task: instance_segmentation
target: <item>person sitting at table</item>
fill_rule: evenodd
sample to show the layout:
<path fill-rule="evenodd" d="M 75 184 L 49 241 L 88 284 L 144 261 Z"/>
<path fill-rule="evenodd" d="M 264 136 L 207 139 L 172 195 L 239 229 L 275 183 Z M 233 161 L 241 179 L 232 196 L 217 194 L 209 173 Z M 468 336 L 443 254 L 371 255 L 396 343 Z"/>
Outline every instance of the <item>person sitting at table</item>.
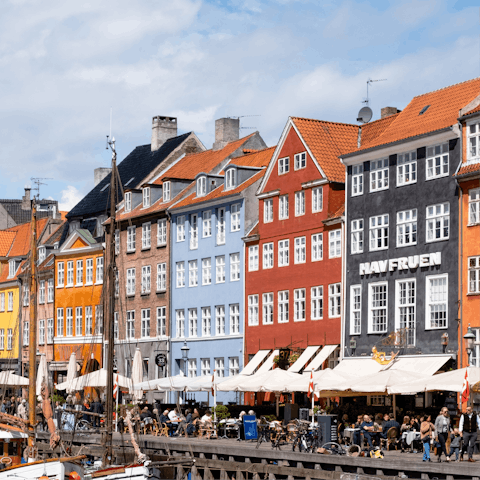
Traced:
<path fill-rule="evenodd" d="M 344 414 L 338 426 L 337 432 L 339 440 L 339 443 L 344 443 L 344 437 L 343 433 L 345 429 L 349 427 L 348 416 L 347 414 Z"/>
<path fill-rule="evenodd" d="M 201 421 L 204 425 L 205 426 L 211 428 L 212 426 L 212 414 L 210 410 L 207 410 L 203 416 L 202 415 Z"/>
<path fill-rule="evenodd" d="M 412 417 L 410 420 L 411 430 L 415 431 L 419 431 L 420 430 L 420 426 L 419 423 L 416 418 Z"/>
<path fill-rule="evenodd" d="M 388 431 L 392 428 L 397 428 L 398 431 L 397 434 L 400 432 L 400 424 L 393 418 L 393 414 L 391 415 L 387 413 L 387 414 L 384 415 L 384 419 L 383 430 L 381 436 L 382 438 L 386 439 Z"/>
<path fill-rule="evenodd" d="M 146 405 L 143 409 L 141 415 L 140 413 L 140 417 L 141 421 L 145 421 L 146 418 L 152 418 L 152 415 L 147 406 Z"/>
<path fill-rule="evenodd" d="M 383 423 L 384 425 L 383 415 L 380 413 L 379 413 L 375 415 L 374 426 L 374 430 L 375 432 L 379 432 L 380 436 L 383 431 Z"/>
<path fill-rule="evenodd" d="M 356 429 L 353 433 L 353 444 L 361 446 L 361 425 L 363 421 L 363 415 L 358 415 L 357 417 L 357 421 L 353 426 L 354 429 Z"/>
<path fill-rule="evenodd" d="M 179 415 L 178 408 L 176 407 L 168 413 L 169 420 L 173 423 L 178 424 L 180 420 Z"/>
<path fill-rule="evenodd" d="M 376 437 L 374 423 L 369 415 L 364 415 L 363 420 L 363 421 L 360 426 L 362 432 L 370 447 L 373 448 L 373 442 L 372 440 Z"/>
<path fill-rule="evenodd" d="M 175 429 L 175 427 L 170 420 L 168 416 L 169 412 L 169 410 L 167 409 L 163 411 L 162 415 L 160 415 L 160 421 L 161 425 L 165 424 L 168 428 L 170 437 L 172 435 Z"/>
<path fill-rule="evenodd" d="M 185 433 L 185 437 L 188 437 L 186 429 L 187 425 L 187 418 L 181 412 L 179 415 L 179 424 L 175 434 L 180 437 L 182 433 Z M 190 411 L 188 408 L 185 413 L 191 417 Z"/>
<path fill-rule="evenodd" d="M 401 426 L 401 433 L 408 431 L 411 429 L 410 418 L 409 416 L 404 416 L 403 422 Z"/>

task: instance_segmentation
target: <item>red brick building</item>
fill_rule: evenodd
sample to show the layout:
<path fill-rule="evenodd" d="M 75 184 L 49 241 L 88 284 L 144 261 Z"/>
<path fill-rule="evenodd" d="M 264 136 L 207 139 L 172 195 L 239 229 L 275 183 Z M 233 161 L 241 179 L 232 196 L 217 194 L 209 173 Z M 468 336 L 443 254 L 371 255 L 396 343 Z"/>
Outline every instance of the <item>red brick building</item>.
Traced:
<path fill-rule="evenodd" d="M 259 201 L 259 222 L 246 237 L 245 348 L 245 364 L 258 352 L 274 350 L 266 363 L 272 363 L 279 349 L 288 348 L 291 354 L 301 354 L 309 347 L 292 370 L 300 372 L 310 360 L 317 369 L 328 359 L 333 365 L 338 357 L 341 336 L 343 224 L 345 171 L 338 158 L 340 152 L 356 147 L 358 132 L 357 126 L 290 117 L 257 194 Z"/>

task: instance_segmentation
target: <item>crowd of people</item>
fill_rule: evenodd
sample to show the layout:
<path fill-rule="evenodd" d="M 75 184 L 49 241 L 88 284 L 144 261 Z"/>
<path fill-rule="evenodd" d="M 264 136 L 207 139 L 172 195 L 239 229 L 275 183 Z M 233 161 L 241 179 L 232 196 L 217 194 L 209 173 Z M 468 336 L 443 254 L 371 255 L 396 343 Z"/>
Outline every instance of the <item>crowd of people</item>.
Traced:
<path fill-rule="evenodd" d="M 446 456 L 445 461 L 462 461 L 467 454 L 467 461 L 474 462 L 473 456 L 477 435 L 477 431 L 480 426 L 480 416 L 472 410 L 472 406 L 467 406 L 465 412 L 458 418 L 458 427 L 454 427 L 447 408 L 443 407 L 433 423 L 430 415 L 416 416 L 404 416 L 402 424 L 396 421 L 393 414 L 378 414 L 373 417 L 367 414 L 358 416 L 355 424 L 350 425 L 348 416 L 344 415 L 340 424 L 339 433 L 341 437 L 345 436 L 346 428 L 352 427 L 352 442 L 362 447 L 364 442 L 372 449 L 381 447 L 383 440 L 391 439 L 401 448 L 402 452 L 410 449 L 408 445 L 415 441 L 423 451 L 423 461 L 427 462 L 431 461 L 431 450 L 435 449 L 438 463 L 442 461 L 442 455 Z"/>
<path fill-rule="evenodd" d="M 21 418 L 23 420 L 28 420 L 28 406 L 26 398 L 12 396 L 11 398 L 3 398 L 1 402 L 0 411 L 7 414 Z"/>

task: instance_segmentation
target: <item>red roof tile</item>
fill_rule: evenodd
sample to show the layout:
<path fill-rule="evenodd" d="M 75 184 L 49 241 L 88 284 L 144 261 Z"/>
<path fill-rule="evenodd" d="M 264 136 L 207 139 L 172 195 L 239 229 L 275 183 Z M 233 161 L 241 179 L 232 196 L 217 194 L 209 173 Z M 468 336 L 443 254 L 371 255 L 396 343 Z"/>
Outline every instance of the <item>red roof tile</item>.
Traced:
<path fill-rule="evenodd" d="M 253 228 L 250 231 L 247 236 L 247 237 L 251 237 L 258 236 L 259 234 L 259 223 L 257 220 L 257 222 Z"/>
<path fill-rule="evenodd" d="M 349 124 L 338 123 L 294 117 L 291 118 L 298 129 L 301 135 L 325 174 L 328 180 L 344 183 L 345 179 L 345 168 L 341 163 L 339 159 L 340 155 L 351 151 L 357 147 L 358 135 L 358 126 Z"/>
<path fill-rule="evenodd" d="M 476 173 L 480 173 L 480 163 L 477 163 L 473 164 L 462 164 L 462 165 L 459 171 L 456 175 L 458 177 L 476 174 Z"/>
<path fill-rule="evenodd" d="M 267 167 L 276 148 L 276 146 L 256 151 L 252 150 L 244 150 L 245 154 L 244 156 L 234 158 L 228 163 L 233 164 L 240 166 L 251 167 Z"/>
<path fill-rule="evenodd" d="M 10 250 L 16 235 L 16 232 L 6 231 L 0 231 L 0 257 L 4 257 L 7 256 Z"/>
<path fill-rule="evenodd" d="M 471 80 L 421 95 L 414 97 L 404 110 L 396 115 L 385 130 L 368 142 L 362 141 L 359 151 L 387 144 L 444 129 L 456 124 L 460 111 L 480 94 L 480 77 Z M 424 113 L 420 114 L 423 109 Z"/>
<path fill-rule="evenodd" d="M 8 254 L 9 257 L 25 256 L 29 253 L 31 244 L 31 223 L 25 223 L 11 228 L 10 228 L 5 232 L 14 232 L 16 233 L 14 241 L 12 246 Z M 49 219 L 50 218 L 44 218 L 37 221 L 37 235 L 38 237 L 45 227 Z"/>

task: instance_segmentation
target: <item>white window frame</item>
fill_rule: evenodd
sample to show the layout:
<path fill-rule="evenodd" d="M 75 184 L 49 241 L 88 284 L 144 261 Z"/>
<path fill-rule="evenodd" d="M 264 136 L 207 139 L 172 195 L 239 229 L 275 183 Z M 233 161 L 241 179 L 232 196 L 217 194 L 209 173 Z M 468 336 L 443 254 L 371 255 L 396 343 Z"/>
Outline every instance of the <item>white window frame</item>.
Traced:
<path fill-rule="evenodd" d="M 13 292 L 11 291 L 9 291 L 7 297 L 8 297 L 7 306 L 7 310 L 9 311 L 13 311 Z"/>
<path fill-rule="evenodd" d="M 197 377 L 197 360 L 195 359 L 190 359 L 189 357 L 188 361 L 187 374 L 188 378 L 193 378 Z"/>
<path fill-rule="evenodd" d="M 151 200 L 151 191 L 150 187 L 144 187 L 142 190 L 142 196 L 143 204 L 143 208 L 147 208 L 150 207 Z"/>
<path fill-rule="evenodd" d="M 157 336 L 162 337 L 166 337 L 167 335 L 167 325 L 166 306 L 161 306 L 156 308 L 157 316 Z"/>
<path fill-rule="evenodd" d="M 93 258 L 87 258 L 86 261 L 86 274 L 85 285 L 92 285 L 93 283 Z"/>
<path fill-rule="evenodd" d="M 306 321 L 306 288 L 300 288 L 298 289 L 294 289 L 293 294 L 294 292 L 294 322 L 301 322 Z"/>
<path fill-rule="evenodd" d="M 384 159 L 376 160 L 370 162 L 370 193 L 385 190 L 389 188 L 389 159 L 385 157 Z"/>
<path fill-rule="evenodd" d="M 181 215 L 177 217 L 176 226 L 176 241 L 177 243 L 185 241 L 185 215 Z"/>
<path fill-rule="evenodd" d="M 264 223 L 269 223 L 273 222 L 273 200 L 274 199 L 270 198 L 268 199 L 264 199 L 263 204 L 263 219 Z"/>
<path fill-rule="evenodd" d="M 115 254 L 118 255 L 120 252 L 120 233 L 119 229 L 116 229 L 114 235 Z"/>
<path fill-rule="evenodd" d="M 426 285 L 425 296 L 425 305 L 426 309 L 425 318 L 425 330 L 441 330 L 448 329 L 449 325 L 448 318 L 449 314 L 448 305 L 448 274 L 443 274 L 439 275 L 425 276 Z M 445 301 L 437 301 L 439 300 L 430 301 L 431 282 L 438 280 L 445 280 Z M 431 313 L 434 313 L 430 310 L 430 306 L 440 305 L 445 304 L 445 325 L 441 326 L 432 326 L 431 320 Z"/>
<path fill-rule="evenodd" d="M 467 157 L 468 163 L 477 163 L 480 156 L 480 124 L 478 120 L 471 122 L 467 122 L 466 128 L 467 138 Z"/>
<path fill-rule="evenodd" d="M 265 269 L 269 269 L 273 268 L 274 264 L 274 251 L 273 242 L 263 243 L 262 268 Z"/>
<path fill-rule="evenodd" d="M 323 309 L 324 305 L 323 300 L 323 286 L 315 286 L 311 288 L 311 320 L 319 320 L 323 319 Z"/>
<path fill-rule="evenodd" d="M 222 357 L 218 358 L 216 358 L 214 359 L 215 363 L 215 368 L 216 376 L 220 378 L 222 378 L 225 376 L 224 373 L 224 368 L 225 370 L 224 363 L 224 358 Z"/>
<path fill-rule="evenodd" d="M 5 292 L 1 292 L 0 295 L 0 312 L 5 312 Z"/>
<path fill-rule="evenodd" d="M 57 336 L 59 337 L 63 337 L 64 335 L 64 309 L 62 308 L 57 308 L 56 310 L 57 316 L 56 314 L 57 324 Z"/>
<path fill-rule="evenodd" d="M 294 240 L 294 264 L 299 264 L 306 263 L 306 238 L 307 237 L 304 236 L 300 237 L 295 237 Z"/>
<path fill-rule="evenodd" d="M 328 298 L 329 306 L 329 318 L 337 318 L 341 317 L 342 304 L 341 291 L 341 283 L 336 283 L 334 284 L 329 284 L 329 294 Z"/>
<path fill-rule="evenodd" d="M 52 318 L 48 318 L 47 321 L 47 344 L 52 344 L 54 340 L 54 319 Z"/>
<path fill-rule="evenodd" d="M 167 244 L 167 220 L 165 219 L 159 219 L 157 222 L 157 246 L 163 246 Z"/>
<path fill-rule="evenodd" d="M 235 167 L 229 167 L 225 172 L 225 191 L 231 190 L 235 188 L 236 186 L 236 179 L 237 175 L 236 174 L 237 172 Z"/>
<path fill-rule="evenodd" d="M 258 293 L 253 295 L 249 295 L 248 298 L 248 325 L 251 326 L 258 326 L 259 324 L 259 297 Z"/>
<path fill-rule="evenodd" d="M 23 324 L 23 346 L 28 346 L 29 344 L 29 332 L 30 330 L 29 325 L 29 321 L 24 321 Z"/>
<path fill-rule="evenodd" d="M 146 266 L 142 266 L 142 271 L 141 290 L 141 295 L 150 294 L 151 290 L 151 266 L 149 265 L 144 265 Z"/>
<path fill-rule="evenodd" d="M 299 191 L 295 192 L 295 217 L 301 216 L 305 215 L 305 191 L 301 190 L 303 191 Z"/>
<path fill-rule="evenodd" d="M 127 269 L 126 282 L 126 295 L 129 296 L 133 296 L 135 295 L 136 283 L 136 275 L 135 268 L 129 268 L 131 269 Z"/>
<path fill-rule="evenodd" d="M 389 214 L 383 214 L 381 215 L 371 216 L 369 219 L 369 251 L 378 251 L 388 249 L 389 243 Z M 378 244 L 380 239 L 380 245 Z"/>
<path fill-rule="evenodd" d="M 157 264 L 157 285 L 156 283 L 157 292 L 162 292 L 166 291 L 167 284 L 166 279 L 166 263 L 159 263 L 161 264 Z"/>
<path fill-rule="evenodd" d="M 190 250 L 194 250 L 198 248 L 198 215 L 196 214 L 191 214 L 190 217 Z"/>
<path fill-rule="evenodd" d="M 311 261 L 314 262 L 323 260 L 323 233 L 317 233 L 311 235 Z"/>
<path fill-rule="evenodd" d="M 135 252 L 136 248 L 136 226 L 128 226 L 127 229 L 127 252 Z"/>
<path fill-rule="evenodd" d="M 312 188 L 312 213 L 317 213 L 322 211 L 323 209 L 323 186 L 318 186 L 320 187 L 316 187 Z"/>
<path fill-rule="evenodd" d="M 417 182 L 417 154 L 416 150 L 413 151 L 397 155 L 397 187 L 413 184 Z"/>
<path fill-rule="evenodd" d="M 218 336 L 223 336 L 226 334 L 225 313 L 225 305 L 219 305 L 215 306 L 215 335 Z"/>
<path fill-rule="evenodd" d="M 368 334 L 379 334 L 384 333 L 388 331 L 388 282 L 373 282 L 368 285 Z M 378 326 L 374 328 L 373 321 L 373 314 L 374 310 L 377 311 L 384 310 L 385 314 L 385 324 L 382 330 Z M 375 287 L 385 289 L 385 305 L 375 305 L 373 297 Z"/>
<path fill-rule="evenodd" d="M 101 304 L 95 306 L 95 334 L 98 335 L 102 335 L 103 333 L 103 305 Z"/>
<path fill-rule="evenodd" d="M 216 284 L 223 283 L 225 283 L 225 279 L 226 277 L 225 272 L 226 268 L 225 259 L 225 255 L 223 255 L 215 257 L 216 271 Z"/>
<path fill-rule="evenodd" d="M 426 166 L 426 180 L 430 180 L 447 176 L 449 175 L 449 141 L 445 142 L 446 143 L 426 147 L 426 158 L 425 162 Z"/>
<path fill-rule="evenodd" d="M 364 165 L 363 164 L 357 165 L 352 166 L 351 185 L 351 197 L 363 195 L 364 175 Z"/>
<path fill-rule="evenodd" d="M 127 213 L 131 211 L 131 207 L 132 205 L 131 200 L 132 196 L 131 192 L 125 192 L 124 205 L 125 206 L 124 211 Z"/>
<path fill-rule="evenodd" d="M 236 203 L 238 204 L 232 204 L 230 208 L 230 216 L 231 232 L 235 232 L 240 231 L 241 227 L 241 207 L 240 203 Z"/>
<path fill-rule="evenodd" d="M 278 304 L 277 319 L 278 323 L 289 323 L 289 290 L 284 290 L 282 291 L 278 291 Z"/>
<path fill-rule="evenodd" d="M 204 238 L 211 237 L 212 233 L 212 225 L 211 214 L 212 214 L 211 210 L 207 210 L 202 212 L 202 237 Z"/>
<path fill-rule="evenodd" d="M 104 260 L 103 256 L 99 256 L 97 257 L 96 258 L 96 276 L 95 281 L 96 279 L 96 284 L 103 284 L 104 261 Z"/>
<path fill-rule="evenodd" d="M 364 222 L 363 218 L 359 219 L 351 220 L 351 254 L 356 254 L 363 253 L 364 247 Z"/>
<path fill-rule="evenodd" d="M 283 195 L 279 196 L 279 220 L 285 220 L 289 218 L 289 198 L 288 194 Z"/>
<path fill-rule="evenodd" d="M 415 346 L 417 314 L 417 309 L 416 304 L 417 296 L 416 279 L 414 278 L 400 279 L 402 280 L 396 280 L 395 285 L 395 330 L 407 328 L 408 330 L 406 335 L 407 347 L 411 347 Z M 409 293 L 412 284 L 413 286 L 413 303 L 409 294 Z M 406 287 L 405 294 L 402 294 L 402 286 Z"/>
<path fill-rule="evenodd" d="M 76 270 L 75 274 L 76 286 L 82 286 L 83 284 L 83 260 L 77 260 L 76 263 Z"/>
<path fill-rule="evenodd" d="M 188 311 L 188 318 L 189 338 L 193 338 L 197 337 L 198 323 L 198 317 L 197 308 L 189 308 Z"/>
<path fill-rule="evenodd" d="M 225 244 L 226 238 L 226 211 L 225 207 L 222 207 L 217 209 L 217 222 L 216 229 L 217 227 L 216 236 L 217 245 L 221 245 Z"/>
<path fill-rule="evenodd" d="M 130 310 L 126 312 L 126 339 L 134 339 L 135 337 L 135 310 Z"/>
<path fill-rule="evenodd" d="M 85 336 L 89 336 L 93 334 L 93 315 L 92 306 L 86 306 L 85 309 Z"/>
<path fill-rule="evenodd" d="M 230 281 L 232 282 L 239 281 L 240 279 L 240 253 L 236 252 L 238 253 L 234 253 L 230 254 Z"/>
<path fill-rule="evenodd" d="M 359 283 L 358 285 L 351 285 L 350 288 L 350 335 L 360 335 L 361 333 L 362 302 L 362 287 Z"/>
<path fill-rule="evenodd" d="M 469 189 L 469 206 L 468 225 L 476 225 L 480 224 L 480 188 Z"/>
<path fill-rule="evenodd" d="M 191 260 L 188 262 L 189 274 L 189 287 L 197 287 L 198 285 L 198 261 L 196 260 Z"/>
<path fill-rule="evenodd" d="M 45 302 L 45 280 L 41 280 L 39 283 L 39 304 L 44 304 Z"/>
<path fill-rule="evenodd" d="M 202 261 L 202 285 L 211 285 L 212 281 L 211 268 L 212 268 L 211 261 L 211 257 L 207 257 L 209 258 L 203 258 Z"/>
<path fill-rule="evenodd" d="M 278 240 L 278 267 L 282 267 L 290 265 L 289 264 L 289 239 Z"/>
<path fill-rule="evenodd" d="M 40 345 L 44 345 L 45 343 L 45 319 L 40 319 L 39 322 L 39 343 Z"/>
<path fill-rule="evenodd" d="M 274 296 L 273 292 L 269 292 L 262 295 L 262 325 L 271 325 L 273 324 Z"/>
<path fill-rule="evenodd" d="M 66 336 L 69 337 L 73 336 L 73 308 L 71 307 L 67 307 L 66 309 L 66 313 L 65 317 L 66 321 Z"/>
<path fill-rule="evenodd" d="M 229 376 L 234 376 L 239 374 L 239 357 L 229 357 Z"/>
<path fill-rule="evenodd" d="M 7 350 L 12 350 L 13 348 L 13 329 L 9 328 L 8 330 L 7 328 Z"/>
<path fill-rule="evenodd" d="M 180 310 L 176 310 L 176 337 L 179 338 L 185 338 L 185 311 L 182 309 L 178 309 Z"/>
<path fill-rule="evenodd" d="M 181 288 L 185 287 L 185 262 L 181 261 L 183 262 L 177 262 L 176 265 L 176 288 Z"/>
<path fill-rule="evenodd" d="M 147 223 L 142 224 L 142 250 L 151 248 L 151 222 L 147 222 Z"/>
<path fill-rule="evenodd" d="M 201 374 L 202 376 L 211 375 L 211 367 L 210 358 L 202 358 L 201 361 Z"/>
<path fill-rule="evenodd" d="M 239 305 L 238 303 L 236 304 L 230 304 L 229 307 L 229 330 L 230 335 L 238 335 L 240 332 L 240 312 Z"/>
<path fill-rule="evenodd" d="M 480 293 L 480 256 L 473 256 L 468 258 L 468 293 L 472 294 L 476 294 Z"/>
<path fill-rule="evenodd" d="M 450 218 L 450 205 L 448 201 L 440 204 L 430 205 L 426 207 L 426 242 L 430 243 L 447 240 L 449 239 L 451 225 Z M 437 229 L 440 233 L 440 237 L 436 237 Z M 447 229 L 447 233 L 445 235 L 445 229 Z"/>
<path fill-rule="evenodd" d="M 202 307 L 201 311 L 202 313 L 202 337 L 211 337 L 211 307 Z"/>
<path fill-rule="evenodd" d="M 47 303 L 53 303 L 54 299 L 54 280 L 53 278 L 49 278 L 47 282 Z"/>
<path fill-rule="evenodd" d="M 306 151 L 294 155 L 294 171 L 306 168 L 306 167 L 307 158 Z"/>
<path fill-rule="evenodd" d="M 65 272 L 64 267 L 64 262 L 58 262 L 57 265 L 57 287 L 64 287 L 65 276 L 64 273 Z"/>
<path fill-rule="evenodd" d="M 66 286 L 69 287 L 73 287 L 74 285 L 74 261 L 68 261 L 67 264 L 67 282 Z"/>
<path fill-rule="evenodd" d="M 342 254 L 342 244 L 341 229 L 337 229 L 329 231 L 329 258 L 340 258 Z"/>
<path fill-rule="evenodd" d="M 406 210 L 397 212 L 396 238 L 397 240 L 396 244 L 397 248 L 414 245 L 418 244 L 417 243 L 418 227 L 418 213 L 416 208 L 414 209 Z"/>
<path fill-rule="evenodd" d="M 278 175 L 282 175 L 288 173 L 289 171 L 290 164 L 289 163 L 289 157 L 283 157 L 278 160 Z"/>
<path fill-rule="evenodd" d="M 258 271 L 259 267 L 259 245 L 252 245 L 254 246 L 249 246 L 248 250 L 249 254 L 248 266 L 249 272 L 256 271 Z"/>
<path fill-rule="evenodd" d="M 206 190 L 206 186 L 207 180 L 205 176 L 202 176 L 197 179 L 196 188 L 197 186 L 197 191 L 196 193 L 197 197 L 202 197 L 206 196 L 207 191 Z"/>
<path fill-rule="evenodd" d="M 170 181 L 167 181 L 163 182 L 163 202 L 167 202 L 170 201 L 171 197 L 171 183 Z"/>

